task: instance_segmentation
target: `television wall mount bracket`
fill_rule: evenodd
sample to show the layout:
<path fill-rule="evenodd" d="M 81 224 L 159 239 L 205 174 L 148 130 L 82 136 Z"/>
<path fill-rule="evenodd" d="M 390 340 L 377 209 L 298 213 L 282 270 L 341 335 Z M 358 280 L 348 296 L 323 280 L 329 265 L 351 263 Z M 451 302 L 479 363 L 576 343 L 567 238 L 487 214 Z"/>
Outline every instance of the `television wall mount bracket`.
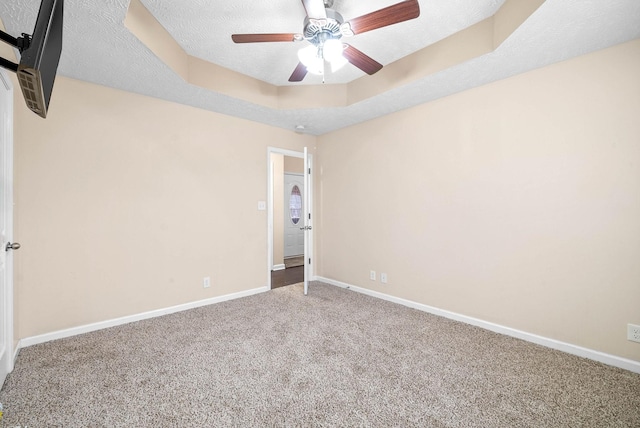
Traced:
<path fill-rule="evenodd" d="M 0 40 L 18 49 L 20 53 L 21 53 L 29 47 L 31 43 L 31 35 L 22 32 L 22 37 L 16 38 L 0 30 Z M 1 66 L 14 72 L 17 72 L 18 68 L 18 64 L 12 62 L 0 57 L 0 66 Z"/>

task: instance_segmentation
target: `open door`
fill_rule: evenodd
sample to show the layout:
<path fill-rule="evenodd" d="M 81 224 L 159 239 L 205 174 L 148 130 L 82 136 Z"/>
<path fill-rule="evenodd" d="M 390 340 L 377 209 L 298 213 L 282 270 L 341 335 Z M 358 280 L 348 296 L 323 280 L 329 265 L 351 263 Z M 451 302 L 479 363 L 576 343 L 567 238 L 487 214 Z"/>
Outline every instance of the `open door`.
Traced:
<path fill-rule="evenodd" d="M 307 147 L 304 147 L 304 204 L 304 223 L 303 228 L 305 236 L 304 237 L 304 294 L 308 295 L 308 284 L 311 271 L 310 267 L 311 261 L 311 245 L 310 247 L 312 232 L 311 197 L 311 168 L 308 154 Z"/>
<path fill-rule="evenodd" d="M 13 262 L 12 251 L 20 247 L 17 243 L 12 243 L 13 217 L 13 137 L 12 133 L 13 125 L 13 89 L 9 79 L 4 71 L 0 69 L 0 386 L 1 388 L 7 375 L 13 368 Z"/>

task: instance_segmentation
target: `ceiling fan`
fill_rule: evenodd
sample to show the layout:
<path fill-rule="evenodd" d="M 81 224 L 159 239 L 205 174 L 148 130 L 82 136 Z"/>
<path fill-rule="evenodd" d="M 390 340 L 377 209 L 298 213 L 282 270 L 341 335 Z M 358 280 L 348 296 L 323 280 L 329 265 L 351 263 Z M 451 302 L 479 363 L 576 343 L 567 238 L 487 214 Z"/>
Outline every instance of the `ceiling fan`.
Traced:
<path fill-rule="evenodd" d="M 348 62 L 370 75 L 380 70 L 383 66 L 379 63 L 353 46 L 341 42 L 340 38 L 352 36 L 383 27 L 417 18 L 420 14 L 418 0 L 406 0 L 345 22 L 342 16 L 336 11 L 331 9 L 334 0 L 301 0 L 306 11 L 302 33 L 235 34 L 231 35 L 234 43 L 279 42 L 299 42 L 306 40 L 311 44 L 298 52 L 299 63 L 289 78 L 290 82 L 301 82 L 309 71 L 314 74 L 324 75 L 325 61 L 330 63 L 333 72 Z"/>

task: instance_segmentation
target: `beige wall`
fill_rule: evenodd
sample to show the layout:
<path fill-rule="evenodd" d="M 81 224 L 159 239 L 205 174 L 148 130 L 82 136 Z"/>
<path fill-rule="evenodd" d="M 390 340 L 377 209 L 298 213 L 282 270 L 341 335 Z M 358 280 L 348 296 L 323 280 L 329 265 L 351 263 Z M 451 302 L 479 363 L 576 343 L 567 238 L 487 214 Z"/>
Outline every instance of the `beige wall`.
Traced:
<path fill-rule="evenodd" d="M 16 337 L 22 338 L 267 285 L 267 211 L 257 211 L 257 202 L 267 200 L 267 146 L 273 146 L 300 151 L 305 144 L 312 148 L 315 138 L 272 127 L 65 78 L 57 78 L 48 118 L 43 120 L 27 110 L 16 86 L 15 107 L 16 238 L 23 246 L 16 254 Z M 212 277 L 211 289 L 201 287 L 204 275 Z"/>
<path fill-rule="evenodd" d="M 640 40 L 635 41 L 504 80 L 320 137 L 317 145 L 321 216 L 317 223 L 318 275 L 569 343 L 640 361 L 640 344 L 626 341 L 626 323 L 640 324 L 640 61 Z M 388 285 L 369 280 L 369 270 L 388 273 Z"/>

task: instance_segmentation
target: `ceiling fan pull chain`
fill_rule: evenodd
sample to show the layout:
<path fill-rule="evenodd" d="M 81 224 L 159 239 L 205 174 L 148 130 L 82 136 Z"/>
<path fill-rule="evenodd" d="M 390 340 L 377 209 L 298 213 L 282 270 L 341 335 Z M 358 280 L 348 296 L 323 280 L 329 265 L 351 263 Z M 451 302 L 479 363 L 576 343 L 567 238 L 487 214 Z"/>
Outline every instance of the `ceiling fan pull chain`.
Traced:
<path fill-rule="evenodd" d="M 324 85 L 325 81 L 326 61 L 325 62 L 323 58 L 322 63 L 322 82 Z"/>

